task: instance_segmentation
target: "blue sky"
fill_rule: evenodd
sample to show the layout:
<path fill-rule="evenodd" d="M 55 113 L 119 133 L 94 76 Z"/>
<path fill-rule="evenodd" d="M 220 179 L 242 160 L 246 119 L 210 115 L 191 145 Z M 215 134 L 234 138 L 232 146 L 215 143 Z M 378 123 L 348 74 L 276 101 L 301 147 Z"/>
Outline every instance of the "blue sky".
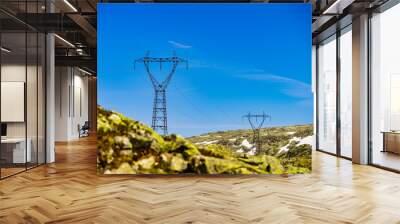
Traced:
<path fill-rule="evenodd" d="M 189 70 L 183 65 L 179 66 L 167 90 L 167 104 L 169 133 L 177 133 L 187 137 L 212 131 L 249 128 L 247 121 L 241 117 L 248 112 L 257 113 L 265 112 L 273 118 L 266 126 L 301 124 L 311 124 L 313 119 L 313 99 L 311 91 L 311 9 L 309 4 L 98 4 L 98 101 L 101 106 L 117 111 L 146 124 L 151 125 L 152 107 L 154 91 L 143 65 L 138 64 L 134 71 L 134 60 L 144 56 L 148 50 L 153 57 L 170 57 L 174 50 L 178 56 L 189 60 Z M 162 80 L 169 71 L 168 65 L 161 70 L 158 65 L 151 68 L 158 80 Z"/>

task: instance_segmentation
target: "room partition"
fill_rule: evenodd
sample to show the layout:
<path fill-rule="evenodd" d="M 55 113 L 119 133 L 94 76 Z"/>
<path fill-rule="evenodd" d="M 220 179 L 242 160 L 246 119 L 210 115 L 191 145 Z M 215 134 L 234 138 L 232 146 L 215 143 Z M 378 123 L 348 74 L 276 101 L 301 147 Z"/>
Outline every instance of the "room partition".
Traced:
<path fill-rule="evenodd" d="M 45 73 L 46 43 L 45 34 L 25 23 L 27 16 L 31 13 L 41 13 L 45 12 L 44 1 L 2 1 L 0 4 L 0 41 L 1 50 L 0 63 L 0 89 L 1 95 L 0 99 L 1 103 L 0 108 L 1 133 L 0 156 L 0 178 L 2 179 L 38 166 L 46 162 L 45 143 Z"/>

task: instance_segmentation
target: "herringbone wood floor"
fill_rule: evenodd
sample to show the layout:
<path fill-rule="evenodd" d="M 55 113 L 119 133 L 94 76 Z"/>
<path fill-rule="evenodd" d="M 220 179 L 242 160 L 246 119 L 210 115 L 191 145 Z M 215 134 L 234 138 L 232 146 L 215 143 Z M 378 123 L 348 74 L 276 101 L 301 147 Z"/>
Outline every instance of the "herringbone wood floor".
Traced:
<path fill-rule="evenodd" d="M 352 223 L 400 223 L 400 175 L 371 167 L 352 165 L 352 162 L 314 151 L 313 160 L 314 170 L 312 174 L 286 177 L 272 176 L 189 177 L 100 176 L 96 176 L 96 147 L 94 138 L 87 138 L 81 141 L 57 145 L 57 163 L 40 167 L 10 178 L 0 181 L 0 223 L 174 223 Z"/>

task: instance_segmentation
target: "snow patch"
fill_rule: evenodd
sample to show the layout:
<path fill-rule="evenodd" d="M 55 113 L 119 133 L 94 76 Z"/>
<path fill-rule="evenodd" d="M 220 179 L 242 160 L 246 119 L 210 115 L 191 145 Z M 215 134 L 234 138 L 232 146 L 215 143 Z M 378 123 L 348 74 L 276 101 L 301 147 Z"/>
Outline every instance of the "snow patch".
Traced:
<path fill-rule="evenodd" d="M 250 143 L 249 142 L 247 139 L 244 139 L 240 145 L 238 146 L 240 147 L 244 147 L 238 150 L 236 151 L 239 152 L 244 152 L 246 150 L 247 151 L 246 154 L 251 155 L 256 155 L 256 151 L 257 151 L 255 146 L 254 146 Z M 244 151 L 243 148 L 245 149 Z"/>
<path fill-rule="evenodd" d="M 256 155 L 256 147 L 254 147 L 248 152 L 246 153 L 249 155 L 254 155 L 252 156 Z"/>
<path fill-rule="evenodd" d="M 297 144 L 300 145 L 307 144 L 312 145 L 313 143 L 313 136 L 308 136 L 306 137 L 301 139 L 299 143 Z"/>
<path fill-rule="evenodd" d="M 289 151 L 289 145 L 294 141 L 298 141 L 297 146 L 301 145 L 306 144 L 312 145 L 313 141 L 313 136 L 308 136 L 304 138 L 294 137 L 293 137 L 290 139 L 288 144 L 280 148 L 280 151 L 279 149 L 278 154 Z"/>
<path fill-rule="evenodd" d="M 240 145 L 241 146 L 246 147 L 244 148 L 249 149 L 253 147 L 253 145 L 249 143 L 247 139 L 244 139 Z"/>

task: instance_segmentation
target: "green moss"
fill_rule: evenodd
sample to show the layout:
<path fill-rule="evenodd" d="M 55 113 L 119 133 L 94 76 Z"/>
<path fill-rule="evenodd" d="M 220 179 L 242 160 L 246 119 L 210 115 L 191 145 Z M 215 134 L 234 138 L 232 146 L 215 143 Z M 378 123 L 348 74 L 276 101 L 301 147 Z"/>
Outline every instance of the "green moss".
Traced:
<path fill-rule="evenodd" d="M 212 144 L 205 146 L 203 146 L 199 147 L 198 149 L 202 155 L 219 158 L 224 159 L 230 159 L 235 156 L 234 155 L 231 150 L 221 145 L 217 145 Z"/>
<path fill-rule="evenodd" d="M 306 172 L 307 170 L 290 166 L 286 166 L 288 169 L 281 165 L 280 160 L 272 156 L 265 155 L 253 156 L 249 156 L 243 153 L 236 153 L 226 146 L 218 145 L 197 146 L 179 135 L 174 134 L 166 136 L 161 136 L 147 126 L 124 116 L 124 115 L 98 107 L 98 125 L 97 129 L 98 143 L 98 153 L 97 164 L 98 172 L 102 174 L 144 174 L 148 173 L 157 174 L 186 173 L 211 174 L 278 174 L 290 172 L 299 173 Z"/>

